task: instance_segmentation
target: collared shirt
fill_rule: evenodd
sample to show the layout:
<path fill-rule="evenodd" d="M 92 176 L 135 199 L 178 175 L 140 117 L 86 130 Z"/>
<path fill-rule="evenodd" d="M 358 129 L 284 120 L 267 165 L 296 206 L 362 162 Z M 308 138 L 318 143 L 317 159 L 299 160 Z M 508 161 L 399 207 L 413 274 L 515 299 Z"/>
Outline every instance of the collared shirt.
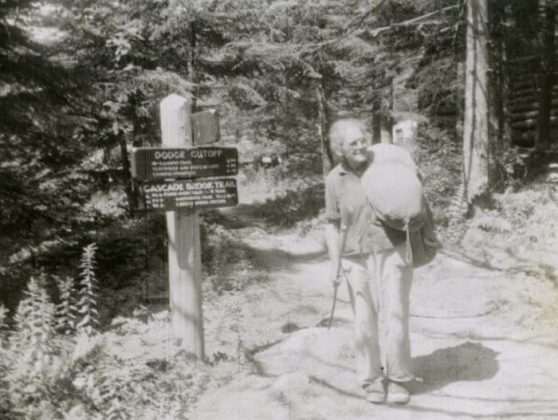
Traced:
<path fill-rule="evenodd" d="M 349 169 L 345 164 L 341 163 L 334 168 L 327 176 L 325 182 L 325 215 L 329 222 L 336 223 L 341 223 L 341 213 L 345 214 L 348 222 L 347 236 L 343 256 L 362 255 L 378 252 L 392 250 L 394 246 L 401 244 L 406 240 L 406 233 L 385 225 L 379 220 L 371 206 L 369 205 L 359 176 Z"/>

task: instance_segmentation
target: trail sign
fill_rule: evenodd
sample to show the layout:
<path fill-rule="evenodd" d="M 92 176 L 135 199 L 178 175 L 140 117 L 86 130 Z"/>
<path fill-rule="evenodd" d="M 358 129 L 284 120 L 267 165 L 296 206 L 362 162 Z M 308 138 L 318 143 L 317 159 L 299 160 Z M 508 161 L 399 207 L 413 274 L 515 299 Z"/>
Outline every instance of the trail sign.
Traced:
<path fill-rule="evenodd" d="M 199 148 L 137 148 L 132 151 L 132 175 L 139 180 L 194 178 L 199 178 L 236 175 L 238 171 L 238 153 L 236 148 L 201 147 Z"/>
<path fill-rule="evenodd" d="M 219 179 L 189 180 L 169 182 L 158 182 L 146 183 L 144 187 L 145 201 L 147 209 L 166 211 L 175 211 L 181 209 L 196 209 L 213 208 L 233 206 L 238 204 L 237 186 L 235 178 L 221 178 Z"/>

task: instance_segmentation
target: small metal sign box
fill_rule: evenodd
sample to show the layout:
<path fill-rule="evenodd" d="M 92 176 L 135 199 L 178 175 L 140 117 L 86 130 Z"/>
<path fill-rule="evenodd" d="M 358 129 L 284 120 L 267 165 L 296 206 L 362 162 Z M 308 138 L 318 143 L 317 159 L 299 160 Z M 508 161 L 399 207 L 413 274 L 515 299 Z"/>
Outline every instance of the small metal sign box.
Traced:
<path fill-rule="evenodd" d="M 172 211 L 190 208 L 203 209 L 234 206 L 238 204 L 237 184 L 235 178 L 222 178 L 218 179 L 212 179 L 157 182 L 145 183 L 144 189 L 146 208 L 151 210 Z"/>
<path fill-rule="evenodd" d="M 201 147 L 197 148 L 137 148 L 132 151 L 132 176 L 139 180 L 192 178 L 200 178 L 237 175 L 238 171 L 238 153 L 236 148 L 210 147 Z"/>
<path fill-rule="evenodd" d="M 192 131 L 194 144 L 201 145 L 216 142 L 220 139 L 219 117 L 217 111 L 213 109 L 192 114 Z"/>

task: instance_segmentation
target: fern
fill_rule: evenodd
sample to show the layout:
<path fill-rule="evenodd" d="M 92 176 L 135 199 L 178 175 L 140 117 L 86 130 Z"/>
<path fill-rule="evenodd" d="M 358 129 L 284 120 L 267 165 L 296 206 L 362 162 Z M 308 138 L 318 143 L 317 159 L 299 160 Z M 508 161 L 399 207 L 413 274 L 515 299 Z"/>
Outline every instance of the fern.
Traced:
<path fill-rule="evenodd" d="M 447 210 L 448 220 L 448 241 L 455 244 L 459 242 L 465 233 L 464 221 L 467 215 L 468 207 L 465 183 L 461 183 L 458 187 L 452 198 Z"/>
<path fill-rule="evenodd" d="M 40 404 L 42 411 L 47 409 L 50 371 L 58 350 L 54 342 L 55 331 L 54 327 L 55 313 L 55 306 L 51 301 L 44 286 L 44 278 L 36 279 L 32 277 L 28 283 L 27 288 L 24 292 L 25 297 L 20 303 L 14 317 L 15 323 L 15 334 L 10 338 L 7 355 L 10 365 L 5 379 L 9 392 L 10 402 L 14 412 L 25 417 L 31 417 Z"/>
<path fill-rule="evenodd" d="M 18 306 L 14 316 L 15 331 L 11 338 L 10 343 L 12 347 L 20 348 L 26 345 L 29 341 L 32 334 L 31 329 L 31 321 L 30 323 L 31 316 L 34 311 L 34 303 L 30 296 L 21 300 Z M 23 293 L 28 295 L 28 289 Z M 33 277 L 29 282 L 34 281 Z"/>
<path fill-rule="evenodd" d="M 1 347 L 7 333 L 8 328 L 7 323 L 7 318 L 8 310 L 2 305 L 4 304 L 0 304 L 0 347 Z"/>
<path fill-rule="evenodd" d="M 97 248 L 95 242 L 84 248 L 80 265 L 81 273 L 78 308 L 81 319 L 75 328 L 84 332 L 89 335 L 92 335 L 98 325 L 97 296 L 97 281 L 94 270 L 95 266 L 94 257 Z"/>
<path fill-rule="evenodd" d="M 448 214 L 450 221 L 461 221 L 465 218 L 467 211 L 467 198 L 464 183 L 460 183 L 458 187 L 454 194 L 448 207 Z"/>
<path fill-rule="evenodd" d="M 44 286 L 44 279 L 37 280 L 32 276 L 28 283 L 27 289 L 24 292 L 25 298 L 20 302 L 14 318 L 15 322 L 15 334 L 11 341 L 11 345 L 17 347 L 22 350 L 25 350 L 22 355 L 29 367 L 34 366 L 39 369 L 43 366 L 45 362 L 48 363 L 48 359 L 52 352 L 51 342 L 55 332 L 54 329 L 55 309 L 54 305 L 51 301 Z"/>
<path fill-rule="evenodd" d="M 104 373 L 106 370 L 103 365 L 103 360 L 107 357 L 103 348 L 102 337 L 98 335 L 92 337 L 84 333 L 77 337 L 76 343 L 71 356 L 69 357 L 70 363 L 75 374 L 75 378 L 73 382 L 81 396 L 83 401 L 89 402 L 89 405 L 102 414 L 102 419 L 113 420 L 121 420 L 128 419 L 125 408 L 121 402 L 122 396 L 126 394 L 126 387 L 124 381 L 114 375 Z"/>
<path fill-rule="evenodd" d="M 99 335 L 90 336 L 96 323 L 96 280 L 94 274 L 94 261 L 95 245 L 89 245 L 84 251 L 81 264 L 80 315 L 84 316 L 76 337 L 62 337 L 55 334 L 59 326 L 70 327 L 75 318 L 75 310 L 72 298 L 75 290 L 72 279 L 56 279 L 60 293 L 60 303 L 56 306 L 52 303 L 44 286 L 44 278 L 30 280 L 14 316 L 14 331 L 0 348 L 0 418 L 68 418 L 78 412 L 81 418 L 87 418 L 91 412 L 103 418 L 117 420 L 129 418 L 122 403 L 124 385 L 120 379 L 102 373 L 101 360 L 104 356 Z M 0 306 L 0 326 L 5 324 L 6 310 Z"/>
<path fill-rule="evenodd" d="M 62 279 L 58 277 L 54 277 L 59 291 L 60 301 L 56 308 L 56 330 L 65 334 L 69 334 L 75 329 L 77 308 L 76 308 L 74 296 L 74 282 L 73 278 L 69 277 Z"/>
<path fill-rule="evenodd" d="M 8 385 L 6 379 L 8 372 L 8 359 L 5 348 L 7 336 L 7 315 L 8 311 L 4 306 L 0 304 L 0 418 L 6 417 L 9 410 L 9 398 Z"/>
<path fill-rule="evenodd" d="M 5 346 L 7 343 L 7 316 L 8 310 L 0 303 L 0 394 L 2 391 L 2 378 L 4 378 L 7 371 L 6 357 L 5 352 Z M 0 396 L 0 402 L 2 399 Z"/>
<path fill-rule="evenodd" d="M 37 370 L 42 371 L 49 363 L 55 351 L 53 344 L 53 340 L 55 333 L 55 306 L 50 299 L 42 281 L 36 284 L 36 288 L 37 310 L 35 315 L 36 331 L 32 341 L 35 345 L 36 352 Z"/>

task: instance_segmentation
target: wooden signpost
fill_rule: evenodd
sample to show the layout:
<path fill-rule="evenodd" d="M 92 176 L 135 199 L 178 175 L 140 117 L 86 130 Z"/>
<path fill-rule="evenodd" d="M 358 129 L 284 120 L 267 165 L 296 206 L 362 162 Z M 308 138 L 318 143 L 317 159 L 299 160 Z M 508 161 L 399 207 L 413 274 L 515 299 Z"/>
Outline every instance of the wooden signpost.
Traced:
<path fill-rule="evenodd" d="M 233 206 L 238 203 L 237 185 L 235 178 L 214 178 L 236 175 L 238 171 L 238 154 L 235 148 L 193 147 L 197 144 L 207 144 L 218 140 L 220 134 L 217 114 L 213 111 L 205 111 L 192 115 L 190 99 L 173 94 L 165 98 L 160 104 L 162 139 L 162 148 L 137 148 L 132 153 L 132 176 L 141 181 L 145 181 L 143 188 L 147 209 L 166 212 L 168 240 L 169 288 L 169 303 L 174 331 L 186 350 L 201 359 L 205 357 L 201 284 L 201 267 L 199 217 L 197 209 Z"/>

